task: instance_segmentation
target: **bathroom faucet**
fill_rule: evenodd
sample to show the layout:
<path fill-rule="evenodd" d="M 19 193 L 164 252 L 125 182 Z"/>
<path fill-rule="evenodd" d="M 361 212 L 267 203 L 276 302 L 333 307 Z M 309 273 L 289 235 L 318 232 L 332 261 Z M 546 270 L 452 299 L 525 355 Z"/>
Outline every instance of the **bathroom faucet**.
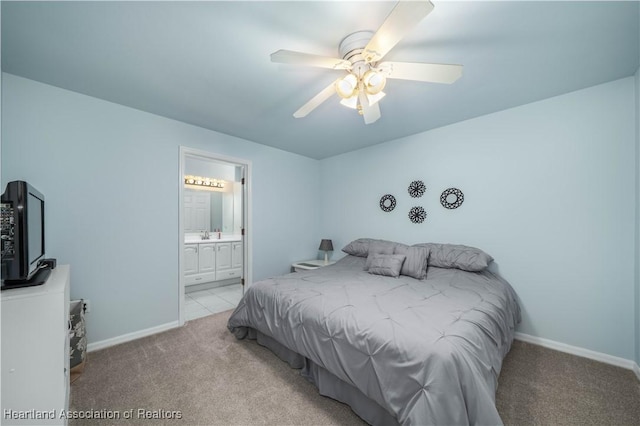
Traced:
<path fill-rule="evenodd" d="M 210 239 L 209 231 L 207 230 L 203 230 L 202 232 L 201 239 L 203 240 L 207 239 L 206 240 Z"/>

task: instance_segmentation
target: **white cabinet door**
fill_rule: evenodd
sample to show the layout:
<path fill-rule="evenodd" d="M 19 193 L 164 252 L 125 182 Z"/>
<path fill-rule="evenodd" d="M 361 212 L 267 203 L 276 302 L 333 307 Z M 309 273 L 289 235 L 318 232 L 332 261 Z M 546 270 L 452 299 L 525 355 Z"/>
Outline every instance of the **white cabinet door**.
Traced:
<path fill-rule="evenodd" d="M 223 270 L 231 268 L 231 243 L 217 243 L 217 270 Z"/>
<path fill-rule="evenodd" d="M 186 244 L 184 247 L 184 275 L 190 275 L 198 273 L 199 262 L 198 261 L 198 244 Z"/>
<path fill-rule="evenodd" d="M 209 243 L 185 244 L 184 261 L 185 268 L 184 273 L 184 282 L 186 286 L 208 282 L 241 278 L 242 276 L 242 255 L 243 250 L 242 242 L 231 242 Z"/>
<path fill-rule="evenodd" d="M 216 268 L 216 252 L 215 248 L 216 244 L 199 244 L 199 266 L 198 270 L 200 274 L 201 273 L 215 272 Z"/>
<path fill-rule="evenodd" d="M 242 268 L 243 264 L 243 246 L 242 242 L 233 242 L 232 245 L 232 268 Z"/>

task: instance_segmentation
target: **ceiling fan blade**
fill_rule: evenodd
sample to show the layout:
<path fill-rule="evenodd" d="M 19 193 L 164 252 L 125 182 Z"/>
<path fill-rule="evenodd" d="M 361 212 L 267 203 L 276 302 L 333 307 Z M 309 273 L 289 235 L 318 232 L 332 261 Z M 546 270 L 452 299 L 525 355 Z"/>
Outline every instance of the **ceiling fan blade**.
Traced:
<path fill-rule="evenodd" d="M 317 55 L 300 52 L 285 50 L 279 50 L 271 54 L 271 60 L 272 62 L 289 64 L 310 66 L 333 69 L 351 69 L 351 62 L 342 59 L 326 57 Z"/>
<path fill-rule="evenodd" d="M 376 62 L 380 60 L 411 30 L 425 17 L 433 10 L 434 6 L 429 0 L 401 0 L 396 5 L 384 22 L 365 47 L 362 54 L 366 62 Z"/>
<path fill-rule="evenodd" d="M 296 118 L 301 118 L 306 116 L 312 111 L 332 96 L 335 92 L 335 81 L 321 91 L 292 115 Z"/>
<path fill-rule="evenodd" d="M 396 79 L 413 80 L 427 82 L 451 84 L 461 77 L 463 65 L 447 64 L 413 63 L 399 62 L 383 62 L 379 64 L 378 69 L 385 74 L 387 78 Z"/>
<path fill-rule="evenodd" d="M 378 120 L 382 116 L 379 107 L 379 103 L 377 102 L 370 106 L 364 90 L 360 90 L 358 95 L 359 97 L 359 103 L 362 109 L 362 113 L 364 120 L 365 124 L 371 124 Z"/>

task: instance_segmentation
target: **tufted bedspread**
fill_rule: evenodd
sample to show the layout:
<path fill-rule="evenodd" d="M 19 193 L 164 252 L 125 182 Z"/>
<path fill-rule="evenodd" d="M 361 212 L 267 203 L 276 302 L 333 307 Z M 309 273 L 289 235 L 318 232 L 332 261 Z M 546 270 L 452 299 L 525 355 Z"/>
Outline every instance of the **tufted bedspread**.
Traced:
<path fill-rule="evenodd" d="M 366 259 L 347 255 L 335 264 L 315 270 L 289 274 L 264 280 L 250 287 L 228 321 L 228 328 L 238 338 L 245 338 L 250 328 L 273 338 L 289 349 L 307 358 L 345 382 L 352 385 L 391 414 L 402 425 L 443 425 L 476 424 L 494 425 L 502 423 L 495 405 L 495 392 L 503 358 L 509 351 L 520 312 L 513 289 L 506 281 L 488 271 L 476 272 L 429 267 L 426 280 L 421 281 L 405 276 L 395 278 L 372 275 L 362 270 Z"/>

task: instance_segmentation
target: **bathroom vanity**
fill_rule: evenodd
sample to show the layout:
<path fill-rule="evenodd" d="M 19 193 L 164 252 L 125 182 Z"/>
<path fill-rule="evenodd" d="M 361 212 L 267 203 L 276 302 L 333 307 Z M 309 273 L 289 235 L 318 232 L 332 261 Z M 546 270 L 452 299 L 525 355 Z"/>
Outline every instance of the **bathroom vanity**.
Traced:
<path fill-rule="evenodd" d="M 184 280 L 185 286 L 221 281 L 232 280 L 238 281 L 242 278 L 243 264 L 243 244 L 240 236 L 224 236 L 219 239 L 213 238 L 204 240 L 197 236 L 186 236 L 184 248 Z"/>

